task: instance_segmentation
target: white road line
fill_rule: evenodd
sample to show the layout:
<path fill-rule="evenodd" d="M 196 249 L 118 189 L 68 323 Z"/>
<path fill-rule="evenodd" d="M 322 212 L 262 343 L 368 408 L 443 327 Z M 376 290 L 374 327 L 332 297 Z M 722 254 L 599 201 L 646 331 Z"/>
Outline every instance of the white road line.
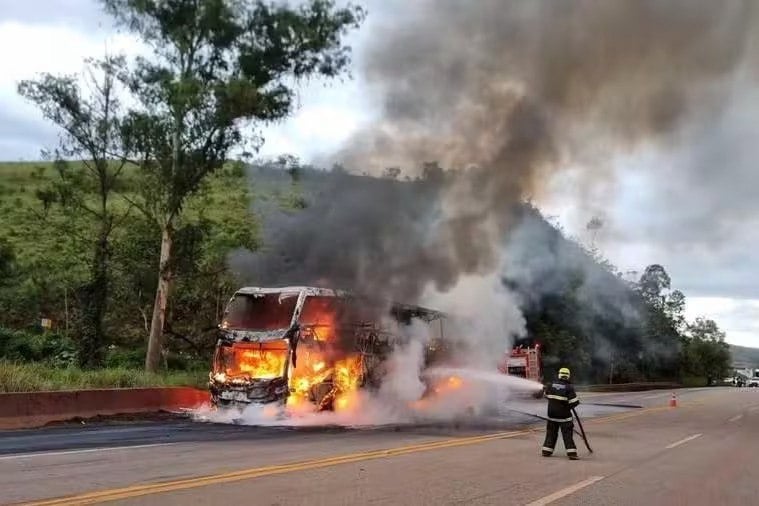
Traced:
<path fill-rule="evenodd" d="M 37 457 L 66 455 L 113 451 L 146 448 L 172 445 L 176 443 L 159 443 L 155 444 L 151 444 L 128 446 L 106 447 L 93 448 L 76 450 L 31 453 L 23 454 L 16 454 L 0 456 L 0 460 L 14 460 Z"/>
<path fill-rule="evenodd" d="M 748 412 L 754 412 L 759 411 L 759 406 L 756 406 L 749 408 Z"/>
<path fill-rule="evenodd" d="M 730 422 L 734 422 L 740 420 L 743 416 L 743 414 L 739 414 L 733 417 L 728 420 Z"/>
<path fill-rule="evenodd" d="M 699 433 L 688 437 L 684 439 L 671 444 L 665 447 L 667 449 L 671 449 L 688 442 L 698 438 L 702 436 L 703 435 Z"/>
<path fill-rule="evenodd" d="M 576 484 L 565 488 L 528 504 L 527 506 L 544 506 L 573 493 L 581 489 L 591 485 L 605 478 L 602 476 L 594 476 Z"/>

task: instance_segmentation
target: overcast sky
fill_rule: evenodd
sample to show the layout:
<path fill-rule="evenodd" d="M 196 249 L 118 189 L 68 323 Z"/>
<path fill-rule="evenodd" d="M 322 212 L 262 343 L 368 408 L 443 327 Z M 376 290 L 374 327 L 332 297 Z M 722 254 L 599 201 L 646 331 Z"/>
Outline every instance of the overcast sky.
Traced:
<path fill-rule="evenodd" d="M 640 271 L 650 263 L 663 263 L 672 277 L 674 286 L 686 292 L 688 317 L 703 315 L 713 318 L 727 331 L 729 343 L 759 347 L 759 229 L 755 155 L 759 131 L 757 95 L 738 84 L 731 103 L 711 122 L 690 127 L 685 141 L 672 150 L 652 149 L 627 153 L 613 161 L 619 176 L 596 206 L 577 205 L 586 196 L 567 191 L 567 179 L 559 180 L 541 202 L 546 214 L 555 215 L 568 232 L 585 240 L 590 239 L 584 225 L 595 214 L 605 222 L 596 239 L 606 256 L 624 271 Z M 0 160 L 38 160 L 41 149 L 56 145 L 56 130 L 42 119 L 35 109 L 21 100 L 16 92 L 16 82 L 40 72 L 71 73 L 81 70 L 83 57 L 102 55 L 105 49 L 135 54 L 139 46 L 132 38 L 114 33 L 95 0 L 0 0 L 0 124 Z M 381 20 L 388 21 L 401 3 L 370 1 L 370 18 L 362 31 L 351 38 L 355 51 L 356 69 L 353 80 L 327 86 L 319 82 L 302 89 L 298 114 L 278 125 L 264 129 L 264 154 L 294 153 L 307 160 L 335 152 L 355 132 L 377 120 L 378 101 L 368 91 L 360 70 L 365 54 L 362 50 L 370 36 L 383 36 Z M 678 171 L 678 167 L 709 166 L 709 170 Z"/>

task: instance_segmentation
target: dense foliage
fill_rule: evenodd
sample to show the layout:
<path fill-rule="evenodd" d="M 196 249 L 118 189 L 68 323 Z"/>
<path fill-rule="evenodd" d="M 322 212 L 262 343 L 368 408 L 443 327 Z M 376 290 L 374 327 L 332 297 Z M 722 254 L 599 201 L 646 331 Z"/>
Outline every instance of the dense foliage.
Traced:
<path fill-rule="evenodd" d="M 607 262 L 595 263 L 595 270 L 605 270 L 608 277 L 604 284 L 615 286 L 614 294 L 591 285 L 592 274 L 582 268 L 566 273 L 570 280 L 561 291 L 543 297 L 527 309 L 526 316 L 531 339 L 544 345 L 546 374 L 551 378 L 551 369 L 568 366 L 577 371 L 576 379 L 585 383 L 619 383 L 649 381 L 679 381 L 694 385 L 715 383 L 730 375 L 731 358 L 729 345 L 724 341 L 725 335 L 713 320 L 699 318 L 689 324 L 684 317 L 685 298 L 682 292 L 671 289 L 670 277 L 661 265 L 649 265 L 637 280 L 627 281 Z"/>
<path fill-rule="evenodd" d="M 0 282 L 0 327 L 15 329 L 12 340 L 0 332 L 0 357 L 16 361 L 54 360 L 59 365 L 57 348 L 39 352 L 23 350 L 43 338 L 54 343 L 66 335 L 70 364 L 88 363 L 80 357 L 89 350 L 82 342 L 78 317 L 83 302 L 74 295 L 78 287 L 89 282 L 92 244 L 89 233 L 94 225 L 88 213 L 72 213 L 61 204 L 48 205 L 41 196 L 58 183 L 60 176 L 51 164 L 0 164 L 0 187 L 4 188 L 0 201 L 0 266 L 6 273 Z M 183 368 L 200 358 L 205 368 L 213 342 L 213 332 L 223 306 L 237 285 L 225 266 L 227 253 L 239 247 L 255 250 L 258 246 L 258 223 L 248 210 L 252 195 L 242 167 L 230 163 L 206 181 L 200 191 L 188 202 L 184 216 L 177 229 L 176 296 L 169 307 L 165 331 L 168 338 L 163 364 Z M 157 265 L 160 237 L 155 224 L 130 208 L 126 199 L 130 194 L 134 173 L 127 169 L 113 207 L 121 216 L 110 237 L 109 286 L 103 323 L 102 365 L 138 368 L 143 366 L 156 281 L 154 274 Z M 72 163 L 67 170 L 75 173 L 88 171 L 84 166 Z M 42 329 L 43 319 L 50 321 L 51 329 Z M 93 194 L 85 190 L 80 191 L 90 199 Z M 282 196 L 282 205 L 287 205 L 287 196 Z"/>
<path fill-rule="evenodd" d="M 81 241 L 89 243 L 88 279 L 77 284 L 73 291 L 79 310 L 75 320 L 79 338 L 81 366 L 100 366 L 104 358 L 106 305 L 109 298 L 114 229 L 120 218 L 113 201 L 126 165 L 136 167 L 123 219 L 134 209 L 160 239 L 154 267 L 157 279 L 150 319 L 145 368 L 155 372 L 160 364 L 172 288 L 179 282 L 184 240 L 193 245 L 208 227 L 181 229 L 187 202 L 201 190 L 207 179 L 224 165 L 232 149 L 256 149 L 255 122 L 277 120 L 292 114 L 297 82 L 312 77 L 334 78 L 344 73 L 351 59 L 343 37 L 362 22 L 365 11 L 354 6 L 337 7 L 332 0 L 309 0 L 294 6 L 272 1 L 239 2 L 234 0 L 100 0 L 119 26 L 139 36 L 150 54 L 128 61 L 122 57 L 106 56 L 102 61 L 90 60 L 88 68 L 89 83 L 74 76 L 43 75 L 19 84 L 19 93 L 36 105 L 46 118 L 62 130 L 61 144 L 54 154 L 59 170 L 58 188 L 45 189 L 43 196 L 48 207 L 57 202 L 72 215 L 88 215 L 92 222 Z M 87 171 L 70 171 L 65 160 L 78 157 Z M 94 188 L 96 195 L 89 203 L 86 191 Z M 68 233 L 81 234 L 83 229 L 73 226 Z"/>

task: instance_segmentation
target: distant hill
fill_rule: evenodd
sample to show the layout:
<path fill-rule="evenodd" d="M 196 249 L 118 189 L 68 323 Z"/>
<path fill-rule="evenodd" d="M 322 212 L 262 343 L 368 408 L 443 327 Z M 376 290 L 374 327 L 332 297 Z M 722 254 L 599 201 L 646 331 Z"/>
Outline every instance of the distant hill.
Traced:
<path fill-rule="evenodd" d="M 748 367 L 759 368 L 759 348 L 746 347 L 740 346 L 730 345 L 731 353 L 734 365 L 738 367 Z"/>

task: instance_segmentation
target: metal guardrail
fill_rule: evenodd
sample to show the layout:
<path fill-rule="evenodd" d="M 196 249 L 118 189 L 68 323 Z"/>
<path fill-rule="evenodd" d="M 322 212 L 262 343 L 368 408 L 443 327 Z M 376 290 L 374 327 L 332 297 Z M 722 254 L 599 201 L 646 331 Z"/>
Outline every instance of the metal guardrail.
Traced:
<path fill-rule="evenodd" d="M 605 384 L 593 385 L 576 385 L 575 389 L 578 391 L 593 392 L 630 392 L 651 390 L 664 389 L 673 389 L 682 388 L 681 383 L 667 382 L 640 382 L 636 383 Z"/>

